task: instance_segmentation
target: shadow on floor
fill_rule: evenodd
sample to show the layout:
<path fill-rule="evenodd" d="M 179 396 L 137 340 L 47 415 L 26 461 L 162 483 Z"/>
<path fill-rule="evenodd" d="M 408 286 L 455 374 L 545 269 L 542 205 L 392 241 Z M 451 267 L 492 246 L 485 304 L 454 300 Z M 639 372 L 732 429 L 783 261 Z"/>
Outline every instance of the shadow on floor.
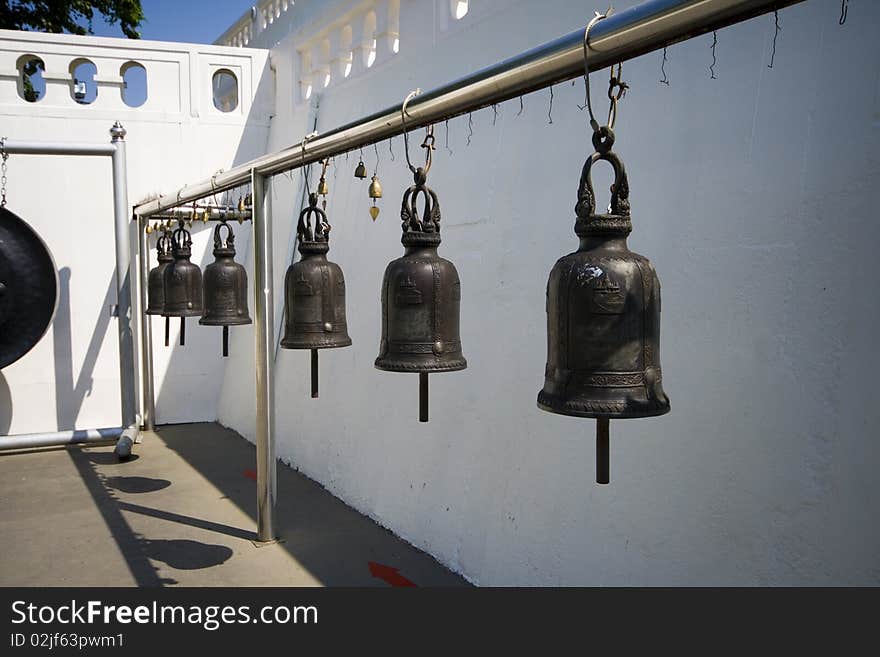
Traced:
<path fill-rule="evenodd" d="M 284 549 L 323 584 L 329 586 L 388 586 L 370 572 L 370 561 L 398 569 L 419 586 L 467 586 L 467 582 L 441 565 L 429 555 L 408 544 L 367 517 L 349 507 L 318 484 L 279 462 L 277 470 L 276 526 Z M 167 425 L 159 428 L 157 435 L 166 446 L 177 453 L 256 523 L 256 482 L 252 479 L 255 460 L 255 447 L 235 432 L 213 423 L 206 424 Z M 220 528 L 221 533 L 229 533 L 226 528 Z"/>

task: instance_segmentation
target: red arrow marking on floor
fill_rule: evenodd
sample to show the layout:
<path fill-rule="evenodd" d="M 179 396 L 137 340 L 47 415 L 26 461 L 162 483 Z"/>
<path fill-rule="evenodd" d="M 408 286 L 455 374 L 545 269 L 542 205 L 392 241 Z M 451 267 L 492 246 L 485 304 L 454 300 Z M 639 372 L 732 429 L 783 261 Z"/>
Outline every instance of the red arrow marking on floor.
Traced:
<path fill-rule="evenodd" d="M 257 477 L 257 473 L 256 470 L 250 469 L 245 469 L 243 472 L 243 476 L 252 480 L 256 481 Z"/>
<path fill-rule="evenodd" d="M 382 580 L 394 587 L 417 587 L 417 585 L 399 573 L 399 569 L 390 567 L 376 562 L 367 562 L 372 576 Z"/>

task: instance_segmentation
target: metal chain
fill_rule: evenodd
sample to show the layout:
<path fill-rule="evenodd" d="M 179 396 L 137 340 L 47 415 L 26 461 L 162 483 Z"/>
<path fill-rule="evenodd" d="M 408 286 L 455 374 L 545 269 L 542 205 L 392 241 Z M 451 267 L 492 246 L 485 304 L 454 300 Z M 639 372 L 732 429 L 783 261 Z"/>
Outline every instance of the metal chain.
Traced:
<path fill-rule="evenodd" d="M 2 157 L 2 162 L 0 162 L 0 207 L 5 207 L 7 203 L 6 197 L 7 175 L 7 165 L 8 153 L 6 150 L 6 137 L 2 137 L 0 140 L 0 157 Z"/>

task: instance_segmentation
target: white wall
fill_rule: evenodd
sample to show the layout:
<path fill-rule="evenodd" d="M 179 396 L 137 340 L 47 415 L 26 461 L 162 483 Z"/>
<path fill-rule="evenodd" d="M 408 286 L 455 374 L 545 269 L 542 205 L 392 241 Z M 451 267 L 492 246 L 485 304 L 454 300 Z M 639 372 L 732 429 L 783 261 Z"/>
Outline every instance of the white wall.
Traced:
<path fill-rule="evenodd" d="M 264 152 L 274 89 L 267 66 L 268 52 L 261 50 L 0 31 L 0 134 L 11 139 L 107 142 L 111 125 L 119 119 L 127 129 L 129 200 L 133 203 L 145 195 L 178 186 Z M 61 291 L 59 311 L 49 332 L 27 356 L 0 373 L 0 434 L 120 425 L 117 330 L 107 306 L 116 301 L 111 171 L 109 158 L 11 156 L 8 162 L 8 207 L 30 223 L 49 245 L 60 273 Z M 153 319 L 159 422 L 214 420 L 224 365 L 219 357 L 219 333 L 189 320 L 186 347 L 164 348 L 161 319 Z M 46 95 L 34 104 L 18 97 L 16 61 L 23 53 L 37 55 L 45 62 Z M 79 105 L 71 98 L 70 62 L 83 56 L 96 64 L 99 83 L 97 99 L 90 105 Z M 211 88 L 212 72 L 223 66 L 238 74 L 241 101 L 237 110 L 223 114 L 213 106 Z M 122 103 L 120 66 L 134 60 L 147 68 L 147 102 L 137 109 Z M 194 261 L 209 262 L 208 231 L 195 227 Z"/>
<path fill-rule="evenodd" d="M 400 137 L 394 140 L 395 163 L 381 143 L 379 173 L 386 192 L 378 222 L 368 219 L 367 182 L 351 177 L 358 155 L 338 158 L 330 178 L 331 256 L 347 273 L 350 347 L 321 354 L 321 399 L 308 398 L 308 353 L 281 351 L 277 358 L 277 434 L 279 455 L 352 505 L 479 584 L 621 584 L 880 584 L 878 408 L 873 380 L 880 363 L 874 335 L 880 312 L 871 277 L 880 231 L 874 221 L 880 139 L 878 80 L 880 7 L 871 2 L 851 6 L 846 26 L 838 26 L 839 2 L 813 0 L 782 12 L 774 69 L 767 69 L 774 29 L 769 15 L 718 33 L 716 80 L 709 79 L 711 34 L 668 49 L 669 87 L 659 84 L 661 55 L 655 52 L 623 65 L 631 89 L 620 108 L 617 149 L 629 169 L 634 223 L 631 247 L 653 259 L 663 283 L 662 365 L 673 412 L 663 418 L 612 422 L 612 483 L 602 488 L 594 483 L 594 422 L 542 413 L 535 406 L 546 354 L 544 294 L 547 275 L 558 257 L 576 247 L 573 207 L 580 166 L 591 151 L 581 82 L 556 86 L 552 125 L 548 125 L 548 91 L 529 95 L 519 118 L 517 100 L 500 105 L 495 126 L 491 108 L 473 114 L 474 135 L 466 147 L 467 117 L 450 121 L 450 156 L 441 123 L 431 181 L 443 208 L 443 254 L 457 265 L 462 281 L 462 337 L 468 370 L 431 377 L 431 423 L 417 423 L 417 378 L 374 370 L 380 327 L 379 287 L 385 264 L 402 253 L 397 207 L 408 180 Z M 404 1 L 400 11 L 400 50 L 321 92 L 318 126 L 322 131 L 397 102 L 416 86 L 427 89 L 582 26 L 592 13 L 580 3 L 472 0 L 469 14 L 460 23 L 449 19 L 449 1 Z M 287 146 L 311 129 L 299 86 L 300 50 L 340 20 L 329 11 L 316 23 L 289 24 L 290 37 L 273 50 L 279 94 L 269 147 Z M 220 421 L 254 438 L 250 332 L 236 330 L 220 403 Z M 275 179 L 275 287 L 279 303 L 300 191 L 298 174 Z M 596 99 L 604 96 L 604 73 L 594 75 Z M 364 151 L 368 168 L 375 166 L 373 148 Z M 607 171 L 595 183 L 607 190 Z"/>

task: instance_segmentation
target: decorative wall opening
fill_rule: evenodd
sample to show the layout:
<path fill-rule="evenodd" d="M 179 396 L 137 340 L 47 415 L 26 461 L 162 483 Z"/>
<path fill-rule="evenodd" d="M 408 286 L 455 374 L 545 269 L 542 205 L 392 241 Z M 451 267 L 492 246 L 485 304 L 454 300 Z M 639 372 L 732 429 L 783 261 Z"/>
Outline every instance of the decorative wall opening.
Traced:
<path fill-rule="evenodd" d="M 363 54 L 365 67 L 369 68 L 375 63 L 377 52 L 377 42 L 375 36 L 376 34 L 377 20 L 375 12 L 370 11 L 366 14 L 364 19 L 363 38 L 364 50 Z"/>
<path fill-rule="evenodd" d="M 18 92 L 20 97 L 28 102 L 36 102 L 42 98 L 45 94 L 45 81 L 42 76 L 45 69 L 44 61 L 34 55 L 27 54 L 20 57 L 17 62 L 17 68 L 19 72 L 18 85 Z"/>
<path fill-rule="evenodd" d="M 343 78 L 347 78 L 351 74 L 353 62 L 353 52 L 351 49 L 353 37 L 353 31 L 350 25 L 347 25 L 342 28 L 340 36 L 340 67 Z"/>
<path fill-rule="evenodd" d="M 467 14 L 469 10 L 469 0 L 450 0 L 451 9 L 453 17 L 457 20 L 464 18 Z"/>
<path fill-rule="evenodd" d="M 97 84 L 94 79 L 97 73 L 96 65 L 88 59 L 78 58 L 72 61 L 69 67 L 69 71 L 71 76 L 71 97 L 79 104 L 91 104 L 97 97 L 98 91 Z"/>
<path fill-rule="evenodd" d="M 220 112 L 231 112 L 237 109 L 239 103 L 238 80 L 234 73 L 228 69 L 219 69 L 213 74 L 212 83 L 213 104 Z"/>
<path fill-rule="evenodd" d="M 146 68 L 137 62 L 128 62 L 120 68 L 120 74 L 123 79 L 123 85 L 121 91 L 123 102 L 130 107 L 140 107 L 147 101 L 148 94 Z"/>

